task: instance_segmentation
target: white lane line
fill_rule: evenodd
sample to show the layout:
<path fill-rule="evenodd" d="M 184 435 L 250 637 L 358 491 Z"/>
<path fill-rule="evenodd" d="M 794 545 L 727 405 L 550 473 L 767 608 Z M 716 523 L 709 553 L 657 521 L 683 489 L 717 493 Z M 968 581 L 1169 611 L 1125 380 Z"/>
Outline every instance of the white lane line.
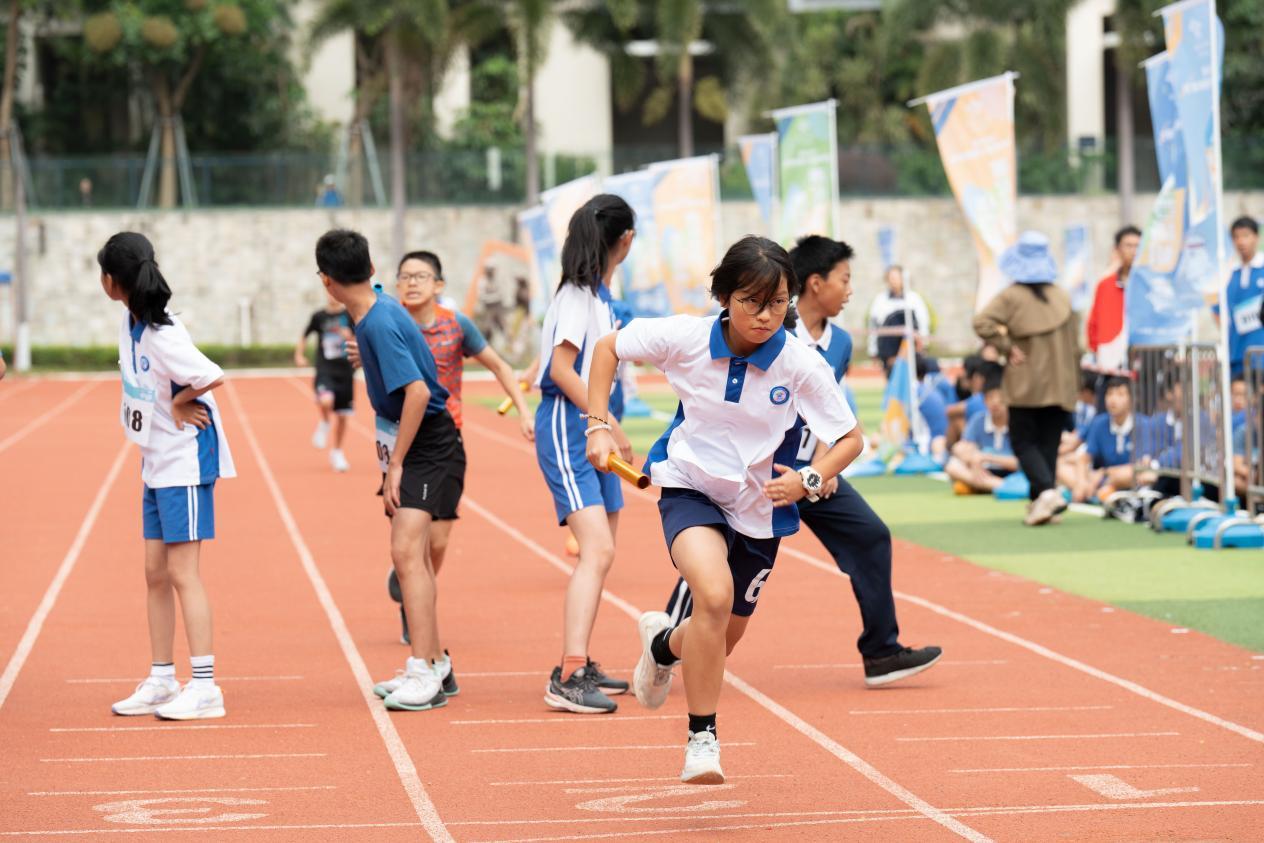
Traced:
<path fill-rule="evenodd" d="M 481 672 L 463 672 L 459 675 L 461 679 L 473 677 L 482 678 L 538 677 L 542 675 L 541 670 L 533 671 L 503 671 Z M 602 667 L 607 674 L 631 674 L 634 668 L 620 668 L 614 669 Z"/>
<path fill-rule="evenodd" d="M 17 394 L 25 391 L 36 385 L 38 381 L 34 380 L 27 380 L 27 381 L 7 387 L 0 394 L 0 403 L 1 403 Z"/>
<path fill-rule="evenodd" d="M 857 810 L 839 810 L 735 813 L 727 814 L 690 813 L 685 815 L 641 816 L 619 816 L 583 815 L 583 821 L 597 823 L 614 823 L 677 822 L 693 820 L 710 820 L 715 821 L 764 818 L 853 817 L 873 817 L 878 818 L 923 819 L 917 812 L 910 809 L 879 809 Z M 448 824 L 456 826 L 498 826 L 575 824 L 577 817 L 550 819 L 511 819 L 455 821 Z M 666 807 L 664 811 L 674 810 Z"/>
<path fill-rule="evenodd" d="M 42 629 L 44 623 L 54 606 L 66 581 L 73 570 L 93 528 L 110 490 L 115 482 L 130 451 L 130 443 L 125 443 L 118 453 L 90 506 L 65 556 L 60 564 L 0 677 L 0 709 L 4 705 Z"/>
<path fill-rule="evenodd" d="M 832 669 L 859 668 L 864 667 L 863 663 L 822 663 L 818 664 L 783 664 L 773 665 L 773 669 Z M 992 666 L 1009 664 L 1008 660 L 942 660 L 935 666 Z"/>
<path fill-rule="evenodd" d="M 260 754 L 214 754 L 174 755 L 170 754 L 149 756 L 66 757 L 38 759 L 43 763 L 103 763 L 159 761 L 265 759 L 326 757 L 327 753 L 262 753 Z"/>
<path fill-rule="evenodd" d="M 679 743 L 663 745 L 607 745 L 583 746 L 529 747 L 491 748 L 470 749 L 471 753 L 510 753 L 588 751 L 598 752 L 620 750 L 674 750 L 678 751 L 682 748 Z M 726 740 L 723 745 L 725 748 L 754 746 L 756 742 L 735 742 Z"/>
<path fill-rule="evenodd" d="M 631 778 L 606 778 L 551 780 L 533 780 L 488 782 L 488 786 L 532 786 L 555 785 L 576 785 L 585 786 L 604 783 L 636 783 L 645 782 L 668 783 L 679 783 L 679 777 L 635 777 Z M 741 779 L 792 778 L 792 774 L 749 774 L 745 775 L 726 775 L 726 781 Z"/>
<path fill-rule="evenodd" d="M 416 767 L 391 719 L 372 690 L 373 680 L 348 628 L 343 616 L 301 533 L 257 439 L 236 389 L 231 380 L 227 384 L 227 393 L 239 418 L 241 426 L 304 571 L 314 590 L 370 714 L 394 766 L 399 779 L 423 828 L 436 843 L 454 843 L 419 777 Z"/>
<path fill-rule="evenodd" d="M 867 762 L 726 669 L 725 678 L 732 686 L 802 734 L 923 816 L 941 825 L 966 839 L 979 843 L 990 840 L 986 836 L 933 806 L 883 774 Z M 574 569 L 568 564 L 470 498 L 466 495 L 464 499 L 467 506 L 562 573 L 569 575 Z M 603 590 L 602 598 L 619 608 L 633 620 L 637 620 L 641 613 L 637 607 L 607 590 Z"/>
<path fill-rule="evenodd" d="M 668 720 L 678 720 L 680 715 L 638 715 L 611 717 L 578 718 L 562 715 L 555 717 L 506 719 L 458 720 L 448 721 L 453 725 L 552 724 L 563 724 L 572 726 L 588 722 L 614 723 L 620 722 Z"/>
<path fill-rule="evenodd" d="M 222 682 L 255 681 L 296 681 L 303 680 L 304 676 L 296 675 L 264 676 L 228 676 L 215 676 L 216 684 Z M 63 680 L 71 684 L 134 684 L 138 681 L 136 676 L 117 678 L 72 678 Z"/>
<path fill-rule="evenodd" d="M 1264 743 L 1264 733 L 1186 704 L 1151 690 L 1141 685 L 1057 652 L 1035 642 L 1005 631 L 924 598 L 897 590 L 893 592 L 897 598 L 951 619 L 1067 667 L 1121 688 L 1150 701 L 1167 707 L 1234 733 L 1258 743 Z M 817 559 L 793 548 L 783 547 L 782 551 L 818 569 L 841 578 L 845 576 L 832 563 L 828 565 Z"/>
<path fill-rule="evenodd" d="M 722 832 L 901 821 L 921 819 L 916 815 L 849 817 L 739 825 L 690 826 L 668 829 L 630 830 L 574 835 L 543 836 L 479 841 L 477 843 L 543 843 L 547 841 L 584 840 L 603 838 L 681 835 L 712 831 Z M 1124 811 L 1187 808 L 1207 808 L 1263 805 L 1264 800 L 1221 801 L 1036 806 L 1023 806 L 1015 808 L 974 808 L 948 809 L 957 815 L 986 817 L 1053 813 L 1071 813 L 1109 811 Z"/>
<path fill-rule="evenodd" d="M 1175 763 L 1171 764 L 1134 764 L 1028 767 L 951 769 L 946 772 L 953 773 L 1039 772 L 1087 771 L 1098 770 L 1168 769 L 1225 768 L 1241 768 L 1255 766 L 1251 763 Z"/>
<path fill-rule="evenodd" d="M 267 724 L 189 724 L 180 724 L 106 727 L 65 727 L 49 728 L 50 733 L 103 733 L 149 731 L 175 731 L 186 732 L 192 730 L 228 730 L 251 729 L 291 729 L 316 728 L 317 724 L 307 723 Z"/>
<path fill-rule="evenodd" d="M 68 408 L 94 387 L 96 383 L 87 383 L 58 403 L 51 409 L 32 420 L 8 437 L 0 441 L 0 453 L 15 444 L 27 435 L 54 417 L 65 413 Z"/>
<path fill-rule="evenodd" d="M 894 739 L 899 742 L 973 741 L 1013 741 L 1102 739 L 1109 738 L 1166 737 L 1180 736 L 1180 732 L 1168 731 L 1161 732 L 1074 734 L 1030 735 L 949 736 L 907 737 L 898 737 Z"/>
<path fill-rule="evenodd" d="M 26 796 L 39 797 L 65 797 L 117 795 L 164 794 L 194 794 L 250 792 L 277 792 L 331 790 L 337 789 L 336 785 L 322 785 L 318 786 L 284 786 L 262 787 L 220 788 L 167 789 L 96 790 L 90 791 L 46 791 L 28 792 Z"/>
<path fill-rule="evenodd" d="M 974 713 L 1012 713 L 1066 711 L 1088 711 L 1113 709 L 1112 705 L 1086 705 L 1082 706 L 1050 706 L 951 708 L 923 709 L 871 709 L 849 710 L 850 715 L 910 715 L 933 714 Z"/>

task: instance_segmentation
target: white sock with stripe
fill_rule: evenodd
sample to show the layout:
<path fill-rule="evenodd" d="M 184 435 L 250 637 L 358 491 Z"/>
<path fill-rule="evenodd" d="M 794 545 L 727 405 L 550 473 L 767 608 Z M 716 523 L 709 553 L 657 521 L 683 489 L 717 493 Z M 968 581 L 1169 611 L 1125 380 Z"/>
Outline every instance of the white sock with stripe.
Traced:
<path fill-rule="evenodd" d="M 175 676 L 175 668 L 173 663 L 156 663 L 151 663 L 151 672 L 150 676 L 155 678 L 170 679 L 174 680 Z"/>
<path fill-rule="evenodd" d="M 191 683 L 196 687 L 208 687 L 214 685 L 214 655 L 209 655 L 191 657 L 192 676 Z"/>

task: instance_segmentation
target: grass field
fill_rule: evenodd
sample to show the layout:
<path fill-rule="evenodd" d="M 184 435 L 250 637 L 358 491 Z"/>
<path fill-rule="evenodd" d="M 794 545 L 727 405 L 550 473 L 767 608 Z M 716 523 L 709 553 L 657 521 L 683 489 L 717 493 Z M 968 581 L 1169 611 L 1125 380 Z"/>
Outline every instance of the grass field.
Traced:
<path fill-rule="evenodd" d="M 927 478 L 883 477 L 856 480 L 855 485 L 900 539 L 957 556 L 984 567 L 1021 576 L 1053 587 L 1123 608 L 1178 626 L 1200 630 L 1227 642 L 1264 652 L 1264 553 L 1249 551 L 1198 551 L 1186 545 L 1181 535 L 1159 535 L 1141 527 L 1069 512 L 1059 527 L 1036 530 L 1021 525 L 1022 506 L 982 496 L 964 498 L 953 496 L 945 483 Z M 657 413 L 655 418 L 628 419 L 623 423 L 638 455 L 643 455 L 662 431 L 677 402 L 671 392 L 661 391 L 642 395 Z M 880 417 L 881 391 L 876 386 L 855 389 L 859 419 L 866 430 L 875 430 Z M 493 407 L 497 402 L 489 398 L 482 401 Z"/>

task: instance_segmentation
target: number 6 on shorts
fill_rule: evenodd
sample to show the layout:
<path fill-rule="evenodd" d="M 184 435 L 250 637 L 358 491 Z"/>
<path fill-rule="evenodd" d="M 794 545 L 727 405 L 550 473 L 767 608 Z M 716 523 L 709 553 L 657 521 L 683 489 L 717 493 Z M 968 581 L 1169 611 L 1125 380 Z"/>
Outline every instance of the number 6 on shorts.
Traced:
<path fill-rule="evenodd" d="M 771 572 L 772 568 L 767 568 L 760 571 L 758 575 L 752 580 L 745 594 L 744 598 L 746 602 L 753 604 L 757 602 L 761 590 L 768 576 Z"/>

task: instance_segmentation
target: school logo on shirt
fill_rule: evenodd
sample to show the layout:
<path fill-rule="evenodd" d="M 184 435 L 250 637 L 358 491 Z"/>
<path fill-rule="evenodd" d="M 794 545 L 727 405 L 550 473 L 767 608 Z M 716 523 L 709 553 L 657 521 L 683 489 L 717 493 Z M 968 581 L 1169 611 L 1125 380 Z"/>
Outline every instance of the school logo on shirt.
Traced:
<path fill-rule="evenodd" d="M 784 405 L 790 399 L 790 391 L 784 386 L 775 386 L 770 390 L 769 397 L 771 402 L 775 405 Z"/>
<path fill-rule="evenodd" d="M 147 357 L 142 355 L 140 358 L 140 367 L 142 371 L 148 372 L 150 368 L 150 362 Z"/>

